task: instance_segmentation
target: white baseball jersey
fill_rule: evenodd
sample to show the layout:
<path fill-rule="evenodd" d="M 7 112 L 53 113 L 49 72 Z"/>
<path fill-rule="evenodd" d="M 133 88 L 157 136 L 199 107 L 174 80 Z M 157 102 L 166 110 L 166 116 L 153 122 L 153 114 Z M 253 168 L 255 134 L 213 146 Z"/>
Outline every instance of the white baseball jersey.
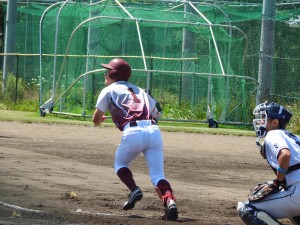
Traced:
<path fill-rule="evenodd" d="M 272 216 L 277 219 L 295 217 L 300 215 L 300 169 L 291 172 L 285 175 L 287 186 L 286 190 L 273 194 L 269 196 L 257 203 L 252 203 L 252 205 L 258 209 L 266 212 Z M 290 162 L 290 166 L 300 163 L 300 138 L 296 136 L 285 130 L 281 130 L 272 130 L 267 133 L 264 143 L 266 152 L 267 159 L 272 168 L 276 169 L 278 165 L 277 157 L 280 151 L 285 148 L 289 149 L 291 155 Z"/>
<path fill-rule="evenodd" d="M 97 102 L 96 107 L 104 113 L 109 110 L 113 121 L 122 132 L 124 127 L 129 121 L 144 120 L 151 120 L 158 117 L 159 113 L 155 106 L 155 101 L 142 89 L 131 83 L 123 81 L 119 81 L 113 83 L 102 90 L 98 98 Z"/>
<path fill-rule="evenodd" d="M 285 148 L 289 149 L 289 150 L 291 154 L 290 163 L 289 167 L 300 163 L 300 138 L 297 136 L 285 130 L 281 130 L 277 129 L 278 130 L 273 130 L 268 132 L 264 142 L 265 146 L 267 159 L 270 165 L 275 169 L 277 168 L 278 164 L 277 158 L 278 158 L 279 151 Z M 287 186 L 289 186 L 298 182 L 300 182 L 300 169 L 299 169 L 287 174 L 286 173 L 285 179 L 286 177 Z"/>
<path fill-rule="evenodd" d="M 100 110 L 105 113 L 108 109 L 109 110 L 113 120 L 117 127 L 123 132 L 121 142 L 115 154 L 114 168 L 116 173 L 123 167 L 129 167 L 131 162 L 142 153 L 143 153 L 148 165 L 150 178 L 153 185 L 156 186 L 161 179 L 165 179 L 164 172 L 163 147 L 161 133 L 159 128 L 156 124 L 153 119 L 158 117 L 159 113 L 155 106 L 155 101 L 142 89 L 128 82 L 122 81 L 118 81 L 104 88 L 99 95 L 96 106 Z M 131 121 L 136 123 L 131 127 Z"/>

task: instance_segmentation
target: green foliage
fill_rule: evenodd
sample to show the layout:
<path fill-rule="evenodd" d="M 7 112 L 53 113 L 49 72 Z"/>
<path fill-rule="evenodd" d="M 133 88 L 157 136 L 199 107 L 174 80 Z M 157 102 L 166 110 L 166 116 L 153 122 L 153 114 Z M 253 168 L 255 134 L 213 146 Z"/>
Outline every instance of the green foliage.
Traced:
<path fill-rule="evenodd" d="M 25 90 L 24 86 L 23 81 L 21 78 L 17 80 L 15 76 L 11 74 L 9 74 L 6 80 L 6 87 L 4 92 L 1 96 L 1 101 L 2 99 L 3 103 L 10 104 L 13 102 L 17 102 L 18 97 L 21 101 L 24 96 Z M 17 81 L 20 86 L 16 84 Z"/>
<path fill-rule="evenodd" d="M 2 88 L 2 71 L 0 71 L 0 100 L 1 102 Z"/>
<path fill-rule="evenodd" d="M 0 105 L 0 109 L 14 110 L 25 111 L 37 111 L 38 107 L 38 88 L 36 84 L 37 83 L 27 83 L 21 78 L 17 79 L 15 75 L 11 74 L 9 74 L 6 81 L 6 87 L 4 91 L 4 93 L 2 89 L 2 80 L 0 80 L 0 84 L 1 88 L 0 97 L 1 104 Z"/>
<path fill-rule="evenodd" d="M 163 112 L 163 118 L 177 119 L 190 120 L 206 120 L 206 112 L 201 105 L 191 105 L 190 103 L 186 102 L 180 102 L 182 103 L 175 102 L 171 102 L 163 105 L 162 104 Z"/>
<path fill-rule="evenodd" d="M 295 103 L 289 108 L 293 114 L 293 116 L 290 122 L 287 127 L 287 130 L 291 131 L 292 133 L 297 134 L 299 135 L 300 133 L 300 111 L 299 104 Z"/>
<path fill-rule="evenodd" d="M 38 111 L 39 107 L 38 101 L 33 99 L 29 99 L 27 100 L 23 100 L 19 102 L 17 103 L 19 104 L 8 105 L 10 109 L 19 111 L 34 112 Z"/>

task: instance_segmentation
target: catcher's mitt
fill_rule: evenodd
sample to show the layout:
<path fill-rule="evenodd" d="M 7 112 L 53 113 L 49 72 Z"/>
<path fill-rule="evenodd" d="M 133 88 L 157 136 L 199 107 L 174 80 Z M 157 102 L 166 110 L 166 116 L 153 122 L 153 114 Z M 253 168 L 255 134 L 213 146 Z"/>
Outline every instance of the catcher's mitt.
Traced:
<path fill-rule="evenodd" d="M 284 181 L 272 180 L 274 181 L 269 181 L 262 183 L 257 184 L 250 192 L 248 199 L 251 202 L 257 202 L 263 199 L 269 195 L 273 193 L 276 193 L 280 191 L 284 188 L 285 184 L 285 182 Z"/>

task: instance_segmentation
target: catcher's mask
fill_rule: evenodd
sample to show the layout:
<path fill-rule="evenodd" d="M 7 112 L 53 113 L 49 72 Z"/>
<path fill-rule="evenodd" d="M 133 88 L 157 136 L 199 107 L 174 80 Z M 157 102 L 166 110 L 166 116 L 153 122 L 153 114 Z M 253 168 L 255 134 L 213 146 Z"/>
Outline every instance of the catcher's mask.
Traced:
<path fill-rule="evenodd" d="M 257 138 L 261 138 L 266 136 L 266 132 L 267 118 L 269 117 L 273 119 L 278 119 L 279 121 L 279 127 L 280 129 L 284 129 L 286 125 L 290 120 L 291 116 L 292 118 L 292 113 L 282 106 L 276 103 L 272 102 L 270 103 L 266 102 L 260 104 L 256 106 L 253 112 L 253 114 L 255 117 L 255 119 L 253 119 L 253 123 Z"/>
<path fill-rule="evenodd" d="M 131 68 L 128 63 L 124 60 L 119 58 L 115 58 L 108 63 L 110 64 L 101 64 L 101 66 L 107 69 L 108 75 L 109 77 L 115 81 L 128 81 L 131 75 Z"/>

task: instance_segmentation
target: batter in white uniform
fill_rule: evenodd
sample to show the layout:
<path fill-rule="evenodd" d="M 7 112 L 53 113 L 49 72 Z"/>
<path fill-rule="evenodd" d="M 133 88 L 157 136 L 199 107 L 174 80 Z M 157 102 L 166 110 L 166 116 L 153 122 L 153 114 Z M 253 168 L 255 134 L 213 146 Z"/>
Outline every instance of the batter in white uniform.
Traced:
<path fill-rule="evenodd" d="M 253 122 L 257 137 L 257 143 L 260 147 L 261 153 L 275 173 L 275 178 L 272 182 L 278 187 L 282 186 L 285 188 L 281 191 L 278 191 L 269 195 L 258 202 L 239 202 L 237 209 L 242 220 L 248 225 L 277 225 L 282 224 L 276 219 L 289 218 L 295 224 L 300 224 L 300 150 L 300 138 L 284 129 L 292 117 L 292 113 L 282 106 L 275 103 L 266 103 L 268 102 L 257 105 L 254 111 L 255 118 Z M 259 143 L 259 139 L 265 137 L 264 143 L 261 147 Z"/>
<path fill-rule="evenodd" d="M 123 132 L 121 142 L 115 154 L 114 169 L 121 181 L 127 186 L 130 191 L 128 201 L 123 205 L 123 210 L 128 210 L 134 208 L 136 202 L 142 199 L 143 195 L 142 191 L 136 184 L 131 171 L 129 168 L 131 162 L 135 159 L 142 153 L 148 165 L 151 181 L 164 205 L 165 209 L 165 218 L 169 220 L 177 220 L 178 216 L 177 207 L 170 183 L 166 179 L 164 173 L 164 160 L 162 139 L 160 130 L 156 123 L 155 119 L 159 117 L 160 113 L 155 106 L 155 101 L 144 90 L 133 84 L 128 82 L 131 75 L 131 68 L 127 62 L 119 58 L 115 58 L 107 64 L 100 65 L 108 70 L 105 75 L 105 83 L 106 87 L 100 92 L 97 102 L 95 111 L 92 120 L 95 125 L 101 125 L 104 113 L 109 110 L 112 119 L 121 132 Z"/>

